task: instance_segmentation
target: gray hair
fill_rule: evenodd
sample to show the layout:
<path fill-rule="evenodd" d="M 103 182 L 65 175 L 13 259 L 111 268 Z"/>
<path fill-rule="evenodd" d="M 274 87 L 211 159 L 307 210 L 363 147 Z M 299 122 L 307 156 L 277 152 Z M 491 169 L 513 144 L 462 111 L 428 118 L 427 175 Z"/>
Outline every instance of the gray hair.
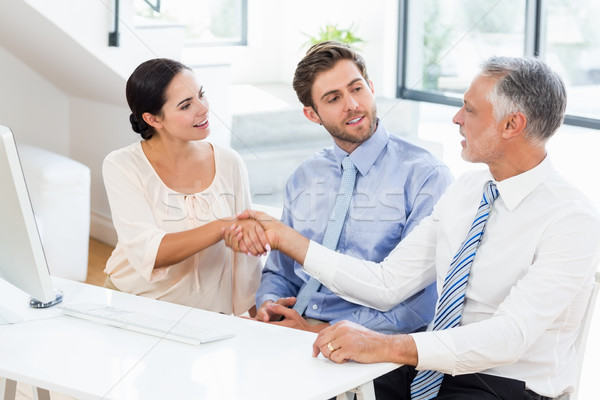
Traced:
<path fill-rule="evenodd" d="M 522 112 L 527 117 L 526 136 L 532 140 L 544 142 L 554 134 L 563 122 L 566 108 L 566 90 L 562 79 L 542 61 L 536 58 L 492 57 L 482 64 L 482 75 L 496 79 L 496 83 L 488 98 L 494 109 L 494 118 L 498 121 L 515 112 Z"/>

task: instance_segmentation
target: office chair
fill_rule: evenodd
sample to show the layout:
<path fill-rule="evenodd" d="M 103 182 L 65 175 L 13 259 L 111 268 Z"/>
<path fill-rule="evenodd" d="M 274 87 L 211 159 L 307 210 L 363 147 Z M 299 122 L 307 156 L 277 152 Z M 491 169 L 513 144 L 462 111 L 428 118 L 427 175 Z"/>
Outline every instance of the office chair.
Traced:
<path fill-rule="evenodd" d="M 576 339 L 575 344 L 578 354 L 577 368 L 575 385 L 575 389 L 569 398 L 569 400 L 577 400 L 578 398 L 580 383 L 582 372 L 586 344 L 588 339 L 589 333 L 593 318 L 596 302 L 600 288 L 600 272 L 595 272 L 595 280 L 585 314 L 582 323 L 580 331 Z"/>

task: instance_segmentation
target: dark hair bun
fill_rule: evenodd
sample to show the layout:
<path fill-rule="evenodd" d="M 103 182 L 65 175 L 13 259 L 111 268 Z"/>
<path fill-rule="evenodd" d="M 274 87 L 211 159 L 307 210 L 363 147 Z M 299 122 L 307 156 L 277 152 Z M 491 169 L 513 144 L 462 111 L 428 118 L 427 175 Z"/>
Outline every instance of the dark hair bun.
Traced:
<path fill-rule="evenodd" d="M 151 134 L 150 127 L 144 120 L 140 121 L 135 117 L 133 113 L 132 113 L 129 118 L 133 131 L 141 135 L 143 139 L 148 139 L 152 136 Z"/>

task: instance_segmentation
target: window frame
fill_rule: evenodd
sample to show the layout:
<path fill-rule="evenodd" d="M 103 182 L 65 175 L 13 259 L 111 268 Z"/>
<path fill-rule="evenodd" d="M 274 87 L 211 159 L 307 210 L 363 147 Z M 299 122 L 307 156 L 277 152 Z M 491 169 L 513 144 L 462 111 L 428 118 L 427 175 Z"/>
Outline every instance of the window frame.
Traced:
<path fill-rule="evenodd" d="M 403 99 L 461 107 L 463 102 L 461 95 L 450 93 L 434 93 L 426 90 L 410 89 L 406 84 L 408 66 L 409 18 L 409 8 L 411 1 L 421 1 L 419 0 L 399 0 L 398 35 L 397 91 L 396 96 Z M 525 56 L 539 56 L 542 48 L 543 15 L 545 0 L 526 0 L 526 12 L 524 32 L 525 38 L 524 48 Z M 600 118 L 592 118 L 574 114 L 565 114 L 564 124 L 600 130 Z"/>

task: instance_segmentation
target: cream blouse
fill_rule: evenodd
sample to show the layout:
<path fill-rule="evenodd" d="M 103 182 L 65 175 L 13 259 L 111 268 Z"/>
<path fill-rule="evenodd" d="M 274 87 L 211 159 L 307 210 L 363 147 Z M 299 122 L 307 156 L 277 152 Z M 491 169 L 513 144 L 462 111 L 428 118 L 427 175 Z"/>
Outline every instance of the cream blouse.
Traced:
<path fill-rule="evenodd" d="M 232 150 L 214 145 L 215 177 L 210 186 L 200 193 L 186 194 L 176 192 L 165 185 L 155 171 L 143 152 L 140 141 L 112 152 L 105 158 L 102 171 L 114 225 L 118 235 L 118 242 L 104 270 L 110 277 L 114 285 L 121 291 L 213 311 L 238 315 L 243 313 L 254 305 L 254 295 L 260 282 L 260 264 L 257 258 L 235 253 L 221 241 L 174 265 L 155 269 L 154 265 L 159 246 L 164 235 L 198 227 L 220 218 L 230 218 L 251 206 L 250 193 L 246 167 L 239 155 Z"/>

